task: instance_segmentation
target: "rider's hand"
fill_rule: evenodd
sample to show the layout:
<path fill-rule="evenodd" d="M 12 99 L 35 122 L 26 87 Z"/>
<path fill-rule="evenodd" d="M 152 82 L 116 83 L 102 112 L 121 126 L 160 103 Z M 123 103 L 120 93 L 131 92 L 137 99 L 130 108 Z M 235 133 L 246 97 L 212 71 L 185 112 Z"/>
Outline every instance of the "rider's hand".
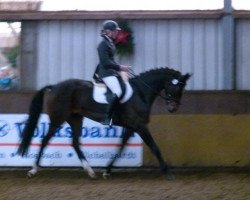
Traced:
<path fill-rule="evenodd" d="M 121 65 L 120 68 L 120 70 L 125 72 L 129 72 L 130 66 Z"/>

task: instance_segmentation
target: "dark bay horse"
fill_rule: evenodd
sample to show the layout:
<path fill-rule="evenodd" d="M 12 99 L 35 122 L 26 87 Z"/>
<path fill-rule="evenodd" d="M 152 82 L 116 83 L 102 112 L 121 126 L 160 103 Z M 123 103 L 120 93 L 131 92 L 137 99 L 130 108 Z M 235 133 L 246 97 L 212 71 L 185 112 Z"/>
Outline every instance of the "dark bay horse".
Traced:
<path fill-rule="evenodd" d="M 50 124 L 48 132 L 42 141 L 41 147 L 36 161 L 32 169 L 28 173 L 28 177 L 37 173 L 40 160 L 44 149 L 61 124 L 66 121 L 70 126 L 72 130 L 72 143 L 85 171 L 94 179 L 95 173 L 89 164 L 80 148 L 79 141 L 81 134 L 83 117 L 87 117 L 98 122 L 102 121 L 105 116 L 105 112 L 107 104 L 100 104 L 94 101 L 92 96 L 93 90 L 93 82 L 75 79 L 71 79 L 59 83 L 55 85 L 48 85 L 37 91 L 32 100 L 30 107 L 28 119 L 22 134 L 22 139 L 18 150 L 18 154 L 23 156 L 27 153 L 40 115 L 43 109 L 44 97 L 46 92 L 47 113 L 50 119 Z M 121 142 L 121 147 L 117 150 L 119 155 L 130 137 L 135 132 L 137 132 L 155 156 L 159 162 L 161 169 L 168 179 L 172 176 L 167 165 L 163 159 L 160 150 L 152 137 L 147 125 L 149 122 L 149 118 L 151 107 L 156 97 L 160 96 L 166 100 L 166 105 L 169 112 L 173 112 L 177 110 L 179 106 L 183 91 L 190 74 L 183 75 L 178 71 L 167 68 L 157 68 L 145 72 L 130 79 L 129 82 L 134 91 L 132 96 L 125 104 L 120 104 L 113 117 L 113 124 L 124 127 Z M 111 173 L 111 169 L 117 157 L 110 161 L 103 176 L 107 176 Z M 164 89 L 164 97 L 160 92 Z"/>

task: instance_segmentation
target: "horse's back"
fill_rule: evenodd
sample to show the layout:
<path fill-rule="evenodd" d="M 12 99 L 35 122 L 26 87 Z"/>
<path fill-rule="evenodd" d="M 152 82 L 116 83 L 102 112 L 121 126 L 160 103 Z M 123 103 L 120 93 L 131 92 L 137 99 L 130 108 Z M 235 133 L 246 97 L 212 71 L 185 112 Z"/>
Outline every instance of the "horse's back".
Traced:
<path fill-rule="evenodd" d="M 72 103 L 74 104 L 76 100 L 75 99 L 77 95 L 75 94 L 81 94 L 81 95 L 87 91 L 90 91 L 93 86 L 92 82 L 90 81 L 83 80 L 79 79 L 68 79 L 52 86 L 51 90 L 46 94 L 47 109 L 53 111 L 53 112 L 58 109 L 62 109 L 63 110 L 67 108 L 72 107 Z"/>
<path fill-rule="evenodd" d="M 55 87 L 60 88 L 67 88 L 82 87 L 90 87 L 92 86 L 92 82 L 87 80 L 75 79 L 70 79 L 63 81 L 58 83 L 58 84 L 55 85 Z"/>
<path fill-rule="evenodd" d="M 81 89 L 87 88 L 91 88 L 93 85 L 91 81 L 89 81 L 78 79 L 70 79 L 63 81 L 58 83 L 58 84 L 53 85 L 51 90 L 50 93 L 52 95 L 65 95 L 69 94 L 78 89 L 83 88 Z"/>

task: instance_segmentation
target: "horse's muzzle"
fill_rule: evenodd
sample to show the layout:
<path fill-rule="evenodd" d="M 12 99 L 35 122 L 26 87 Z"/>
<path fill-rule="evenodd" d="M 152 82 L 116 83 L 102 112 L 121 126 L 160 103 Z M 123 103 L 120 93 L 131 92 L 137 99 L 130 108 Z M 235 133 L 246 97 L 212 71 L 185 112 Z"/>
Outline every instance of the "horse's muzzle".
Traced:
<path fill-rule="evenodd" d="M 172 101 L 168 101 L 166 102 L 167 106 L 167 110 L 171 113 L 176 112 L 178 110 L 179 106 L 180 105 L 176 102 Z"/>

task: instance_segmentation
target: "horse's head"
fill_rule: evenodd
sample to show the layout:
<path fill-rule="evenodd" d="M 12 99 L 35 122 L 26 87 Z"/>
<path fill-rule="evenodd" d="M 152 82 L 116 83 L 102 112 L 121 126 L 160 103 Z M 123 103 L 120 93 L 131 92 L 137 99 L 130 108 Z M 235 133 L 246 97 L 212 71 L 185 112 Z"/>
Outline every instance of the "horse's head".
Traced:
<path fill-rule="evenodd" d="M 188 73 L 184 75 L 174 76 L 170 79 L 166 81 L 165 85 L 165 89 L 166 101 L 168 111 L 172 113 L 178 110 L 180 103 L 183 91 L 185 87 L 186 83 L 186 81 L 192 76 Z"/>
<path fill-rule="evenodd" d="M 139 97 L 143 97 L 143 101 L 146 102 L 152 103 L 156 97 L 158 95 L 165 99 L 166 100 L 167 108 L 170 113 L 175 112 L 178 108 L 179 107 L 183 91 L 185 87 L 187 81 L 190 77 L 191 75 L 187 73 L 188 74 L 183 75 L 178 71 L 166 67 L 164 68 L 156 68 L 140 74 L 139 76 L 135 76 L 134 78 L 130 80 L 131 85 L 136 88 L 139 93 Z M 165 95 L 158 94 L 164 89 Z"/>

